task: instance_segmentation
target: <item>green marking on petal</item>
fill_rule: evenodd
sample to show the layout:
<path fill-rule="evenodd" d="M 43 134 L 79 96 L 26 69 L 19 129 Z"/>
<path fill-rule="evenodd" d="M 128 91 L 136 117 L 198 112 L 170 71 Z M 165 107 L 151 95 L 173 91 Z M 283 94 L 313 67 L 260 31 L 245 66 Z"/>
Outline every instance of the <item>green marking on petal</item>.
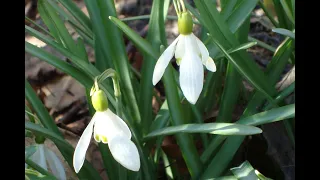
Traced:
<path fill-rule="evenodd" d="M 100 136 L 101 141 L 105 144 L 108 142 L 107 138 L 104 136 Z"/>
<path fill-rule="evenodd" d="M 100 142 L 101 140 L 100 141 L 100 136 L 96 134 L 94 137 L 94 139 L 97 141 L 95 142 Z"/>
<path fill-rule="evenodd" d="M 177 58 L 176 61 L 177 65 L 180 65 L 182 58 Z"/>

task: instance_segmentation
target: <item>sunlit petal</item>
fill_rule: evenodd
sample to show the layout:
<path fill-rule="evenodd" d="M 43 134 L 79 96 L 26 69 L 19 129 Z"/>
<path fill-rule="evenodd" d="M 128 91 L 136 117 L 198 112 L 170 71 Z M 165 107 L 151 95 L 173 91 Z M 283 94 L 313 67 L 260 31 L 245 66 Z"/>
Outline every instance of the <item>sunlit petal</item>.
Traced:
<path fill-rule="evenodd" d="M 195 104 L 197 101 L 202 90 L 203 86 L 203 81 L 204 75 L 203 66 L 200 57 L 192 50 L 188 51 L 187 50 L 181 62 L 180 67 L 180 74 L 179 79 L 181 88 L 183 93 L 186 98 L 191 104 Z M 186 38 L 186 49 L 191 40 L 190 38 Z"/>
<path fill-rule="evenodd" d="M 165 71 L 165 70 L 173 56 L 175 51 L 176 45 L 180 37 L 179 35 L 167 48 L 162 54 L 157 61 L 157 62 L 154 69 L 152 83 L 153 81 L 153 85 L 155 85 L 159 82 L 163 75 Z"/>
<path fill-rule="evenodd" d="M 104 118 L 100 118 L 96 121 L 95 126 L 95 132 L 96 134 L 107 138 L 108 141 L 117 136 L 124 137 L 128 138 L 126 139 L 131 139 L 131 132 L 129 128 L 125 122 L 119 117 L 113 113 L 109 108 L 107 111 L 103 112 L 102 111 L 103 115 Z"/>
<path fill-rule="evenodd" d="M 75 150 L 73 158 L 73 165 L 76 173 L 78 173 L 80 170 L 84 162 L 85 158 L 86 152 L 90 143 L 93 131 L 93 126 L 95 122 L 97 117 L 99 117 L 98 112 L 96 112 L 91 121 L 86 128 L 80 138 Z"/>
<path fill-rule="evenodd" d="M 121 164 L 121 165 L 130 170 L 135 171 L 139 171 L 140 167 L 140 159 L 138 151 L 136 145 L 130 140 L 124 137 L 118 136 L 116 137 L 115 137 L 111 140 L 110 141 L 108 145 L 111 153 L 115 160 Z"/>

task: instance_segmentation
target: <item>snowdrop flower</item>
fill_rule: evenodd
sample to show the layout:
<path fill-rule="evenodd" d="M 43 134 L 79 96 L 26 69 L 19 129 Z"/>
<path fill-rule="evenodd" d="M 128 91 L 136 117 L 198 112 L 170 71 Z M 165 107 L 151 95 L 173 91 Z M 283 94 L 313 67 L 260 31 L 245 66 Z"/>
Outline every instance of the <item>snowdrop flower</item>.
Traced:
<path fill-rule="evenodd" d="M 46 147 L 45 147 L 43 143 L 39 144 L 36 144 L 37 148 L 36 152 L 32 155 L 30 157 L 31 160 L 38 165 L 44 169 L 48 171 L 48 167 L 50 168 L 53 174 L 57 179 L 62 180 L 66 180 L 66 176 L 64 168 L 60 160 L 55 153 Z"/>
<path fill-rule="evenodd" d="M 188 101 L 192 104 L 196 103 L 199 97 L 203 87 L 203 83 L 204 73 L 203 65 L 210 71 L 215 72 L 216 68 L 215 64 L 213 60 L 209 55 L 208 51 L 204 44 L 192 33 L 193 25 L 192 18 L 189 12 L 187 12 L 184 7 L 184 12 L 177 12 L 178 16 L 178 27 L 180 35 L 175 39 L 172 43 L 162 54 L 159 58 L 155 66 L 152 80 L 154 86 L 159 82 L 165 71 L 165 70 L 173 56 L 175 56 L 177 64 L 180 66 L 180 73 L 179 78 L 180 86 L 184 95 Z"/>
<path fill-rule="evenodd" d="M 114 159 L 127 169 L 134 171 L 139 171 L 140 167 L 140 159 L 138 151 L 136 146 L 131 140 L 131 134 L 130 130 L 125 122 L 119 117 L 112 112 L 108 107 L 108 102 L 107 98 L 105 94 L 102 90 L 98 90 L 93 93 L 92 98 L 92 103 L 96 111 L 91 121 L 86 128 L 83 133 L 76 147 L 73 158 L 73 165 L 76 173 L 79 172 L 84 162 L 86 153 L 93 133 L 96 142 L 101 142 L 107 144 Z"/>

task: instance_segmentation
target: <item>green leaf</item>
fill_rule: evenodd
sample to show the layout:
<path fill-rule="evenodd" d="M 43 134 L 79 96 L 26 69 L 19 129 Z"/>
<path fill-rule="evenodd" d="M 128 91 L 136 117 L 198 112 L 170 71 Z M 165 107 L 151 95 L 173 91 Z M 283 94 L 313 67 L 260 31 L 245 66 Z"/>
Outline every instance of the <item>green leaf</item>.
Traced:
<path fill-rule="evenodd" d="M 258 43 L 256 42 L 247 42 L 249 43 L 245 43 L 235 48 L 230 49 L 226 52 L 229 54 L 235 53 L 235 52 L 243 50 L 246 50 L 252 47 Z M 215 59 L 219 59 L 225 57 L 223 54 L 224 53 L 219 53 L 215 58 Z"/>
<path fill-rule="evenodd" d="M 157 60 L 154 57 L 147 54 L 143 54 L 144 60 L 142 66 L 141 73 L 140 86 L 140 90 L 138 98 L 139 102 L 139 108 L 141 112 L 141 120 L 138 124 L 143 130 L 143 135 L 148 134 L 151 123 L 152 117 L 152 104 L 153 90 L 154 88 L 152 82 L 153 71 Z M 154 1 L 152 5 L 150 20 L 148 26 L 148 30 L 147 41 L 152 44 L 152 48 L 156 49 L 160 47 L 161 43 L 161 33 L 164 32 L 160 29 L 164 29 L 163 9 L 164 1 Z"/>
<path fill-rule="evenodd" d="M 293 104 L 294 105 L 289 105 L 277 108 L 272 109 L 268 111 L 261 112 L 251 116 L 245 117 L 243 117 L 235 123 L 240 124 L 253 126 L 257 126 L 270 123 L 279 121 L 291 118 L 295 116 L 295 105 Z M 228 137 L 224 136 L 218 136 L 214 139 L 212 139 L 212 143 L 210 143 L 208 147 L 203 153 L 201 156 L 201 160 L 205 163 L 210 160 L 210 156 L 211 156 L 213 151 L 215 151 L 218 146 Z M 207 169 L 205 173 L 207 177 L 211 173 L 210 169 Z M 216 169 L 221 171 L 220 167 Z M 214 165 L 213 163 L 210 164 Z"/>
<path fill-rule="evenodd" d="M 216 9 L 208 9 L 212 6 L 213 2 L 206 0 L 202 1 L 196 0 L 195 2 L 199 10 L 202 17 L 205 21 L 205 26 L 209 31 L 212 38 L 222 46 L 227 49 L 239 46 L 239 42 L 235 36 L 227 25 L 222 18 Z M 237 69 L 248 75 L 246 78 L 249 78 L 256 83 L 258 83 L 259 89 L 264 91 L 268 94 L 272 94 L 276 91 L 269 83 L 267 78 L 264 74 L 258 67 L 255 63 L 248 55 L 248 54 L 242 51 L 238 51 L 232 56 L 237 60 L 236 64 Z"/>
<path fill-rule="evenodd" d="M 277 49 L 261 41 L 250 36 L 248 38 L 249 41 L 256 42 L 258 46 L 259 45 L 261 47 L 262 47 L 274 53 L 276 50 Z"/>
<path fill-rule="evenodd" d="M 249 117 L 240 119 L 237 123 L 242 124 L 256 126 L 273 122 L 275 122 L 286 119 L 295 117 L 295 104 L 293 104 L 289 105 L 283 106 L 279 108 L 275 108 L 268 111 L 263 112 L 253 115 Z"/>
<path fill-rule="evenodd" d="M 230 135 L 250 135 L 262 133 L 262 130 L 256 127 L 237 124 L 229 123 L 206 123 L 202 124 L 186 124 L 177 126 L 173 126 L 161 129 L 156 130 L 148 134 L 145 138 L 146 139 L 157 136 L 164 135 L 170 135 L 178 133 L 207 133 L 211 134 Z"/>
<path fill-rule="evenodd" d="M 90 20 L 78 6 L 71 0 L 56 0 L 58 1 L 68 10 L 79 23 L 87 29 L 92 29 L 91 21 Z"/>
<path fill-rule="evenodd" d="M 262 83 L 259 81 L 260 80 L 254 77 L 258 77 L 252 73 L 250 75 L 249 73 L 250 71 L 244 67 L 241 67 L 241 65 L 239 65 L 239 61 L 235 61 L 226 51 L 213 37 L 213 41 L 219 48 L 223 53 L 228 60 L 233 63 L 233 64 L 242 75 L 257 89 L 263 94 L 264 94 L 267 99 L 273 104 L 276 106 L 278 106 L 277 105 L 273 99 L 270 94 L 268 94 L 262 86 Z"/>
<path fill-rule="evenodd" d="M 33 108 L 38 117 L 41 122 L 42 125 L 52 131 L 58 135 L 58 136 L 63 137 L 63 136 L 57 127 L 52 117 L 51 117 L 46 109 L 30 85 L 26 79 L 25 82 L 25 94 L 26 98 L 30 104 Z"/>
<path fill-rule="evenodd" d="M 60 39 L 64 47 L 74 52 L 78 52 L 77 51 L 75 44 L 75 43 L 72 38 L 64 24 L 64 23 L 60 18 L 56 11 L 55 10 L 52 6 L 52 5 L 48 3 L 49 2 L 43 0 L 39 0 L 38 5 L 42 7 L 43 7 L 44 11 L 49 18 L 48 17 L 49 22 L 50 20 L 52 25 L 51 29 L 49 26 L 50 31 L 52 31 L 57 32 L 57 36 L 59 37 L 54 36 L 57 40 Z M 54 28 L 55 30 L 52 29 Z"/>
<path fill-rule="evenodd" d="M 259 0 L 245 0 L 243 1 L 237 1 L 239 2 L 235 8 L 233 9 L 232 13 L 226 20 L 227 23 L 231 31 L 233 32 L 235 32 L 245 21 L 255 7 L 258 1 Z M 236 30 L 234 31 L 231 30 Z"/>
<path fill-rule="evenodd" d="M 202 178 L 216 177 L 221 175 L 227 167 L 238 149 L 242 143 L 245 137 L 236 137 L 232 136 L 231 138 L 229 136 L 215 156 L 211 161 L 207 168 L 204 172 Z M 267 67 L 267 75 L 273 86 L 277 82 L 290 56 L 293 47 L 291 39 L 287 38 L 277 49 L 276 53 Z M 259 92 L 256 92 L 252 97 L 243 114 L 241 118 L 246 117 L 258 112 L 257 107 L 261 106 L 265 99 L 263 95 Z M 211 146 L 209 146 L 207 150 L 203 154 L 209 155 L 219 146 L 221 142 L 223 142 L 224 137 L 219 137 L 220 141 L 219 145 L 212 146 L 214 148 L 209 149 Z M 202 161 L 210 158 L 201 157 Z M 217 162 L 220 166 L 216 166 Z M 215 169 L 211 168 L 215 167 Z"/>
<path fill-rule="evenodd" d="M 42 30 L 40 31 L 42 31 L 48 35 L 52 37 L 53 37 L 52 34 L 41 26 L 36 23 L 30 19 L 26 16 L 25 15 L 25 19 L 34 25 L 38 28 Z"/>
<path fill-rule="evenodd" d="M 124 23 L 120 20 L 114 17 L 110 16 L 109 15 L 109 19 L 122 30 L 137 47 L 138 48 L 143 52 L 144 52 L 156 59 L 160 56 L 159 52 L 152 48 L 149 48 L 153 46 L 147 41 L 140 36 L 134 31 L 130 28 Z"/>
<path fill-rule="evenodd" d="M 294 24 L 295 24 L 295 22 L 292 11 L 290 8 L 292 8 L 287 4 L 286 0 L 280 0 L 281 4 L 282 4 L 282 8 L 283 8 L 289 20 Z"/>
<path fill-rule="evenodd" d="M 276 28 L 272 29 L 272 31 L 282 35 L 287 36 L 293 39 L 295 39 L 295 33 L 293 33 L 293 32 L 286 29 L 280 28 Z"/>
<path fill-rule="evenodd" d="M 256 176 L 255 171 L 254 169 L 248 161 L 246 161 L 239 166 L 240 167 L 235 167 L 230 169 L 231 171 L 234 175 L 236 177 L 240 180 L 253 180 L 253 179 L 257 180 L 259 179 L 257 175 Z"/>

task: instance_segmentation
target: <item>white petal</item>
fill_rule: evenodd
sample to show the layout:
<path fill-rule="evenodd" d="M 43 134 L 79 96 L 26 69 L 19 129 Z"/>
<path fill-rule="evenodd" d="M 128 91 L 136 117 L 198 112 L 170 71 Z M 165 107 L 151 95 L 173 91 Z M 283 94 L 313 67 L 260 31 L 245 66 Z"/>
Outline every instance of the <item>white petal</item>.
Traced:
<path fill-rule="evenodd" d="M 85 158 L 86 152 L 90 143 L 91 138 L 93 130 L 93 126 L 96 120 L 96 116 L 97 114 L 96 112 L 91 121 L 86 128 L 80 138 L 75 150 L 73 158 L 73 165 L 76 173 L 78 173 L 80 170 L 84 162 Z"/>
<path fill-rule="evenodd" d="M 44 144 L 39 144 L 38 143 L 37 148 L 36 152 L 30 157 L 31 160 L 44 169 L 47 170 L 47 166 L 46 161 L 44 150 Z"/>
<path fill-rule="evenodd" d="M 207 61 L 204 63 L 206 64 L 204 64 L 209 71 L 216 72 L 216 66 L 212 58 L 210 56 Z"/>
<path fill-rule="evenodd" d="M 185 40 L 185 35 L 180 35 L 179 40 L 177 43 L 175 51 L 175 58 L 178 59 L 182 59 L 183 56 L 185 51 L 185 44 L 184 46 Z"/>
<path fill-rule="evenodd" d="M 181 88 L 183 93 L 186 98 L 191 104 L 195 104 L 197 101 L 202 90 L 203 86 L 203 79 L 204 75 L 203 66 L 200 57 L 192 50 L 188 51 L 187 50 L 181 62 L 180 67 L 180 75 L 179 79 Z M 188 38 L 186 38 L 186 50 L 190 42 L 192 41 Z"/>
<path fill-rule="evenodd" d="M 187 50 L 187 52 L 190 52 L 191 50 L 196 53 L 200 58 L 201 56 L 201 52 L 197 42 L 197 37 L 192 33 L 189 35 L 185 36 L 185 44 L 189 44 L 185 47 Z"/>
<path fill-rule="evenodd" d="M 209 59 L 209 53 L 207 49 L 200 39 L 193 34 L 192 35 L 196 42 L 199 48 L 201 55 L 203 64 L 205 65 L 206 61 Z"/>
<path fill-rule="evenodd" d="M 140 167 L 140 159 L 138 151 L 136 145 L 130 140 L 126 138 L 118 136 L 118 137 L 113 138 L 109 143 L 109 148 L 115 160 L 121 164 L 121 165 L 130 170 L 135 171 L 139 171 Z"/>
<path fill-rule="evenodd" d="M 116 136 L 126 137 L 127 139 L 131 139 L 131 132 L 129 128 L 125 122 L 119 117 L 113 113 L 109 108 L 107 111 L 101 112 L 101 118 L 97 119 L 94 129 L 95 130 L 95 134 L 100 135 L 107 137 L 108 142 L 109 141 Z"/>
<path fill-rule="evenodd" d="M 54 175 L 60 180 L 66 180 L 66 176 L 65 172 L 64 167 L 61 162 L 60 160 L 55 153 L 50 150 L 51 149 L 45 148 L 45 152 L 47 159 L 48 164 L 53 174 Z"/>
<path fill-rule="evenodd" d="M 178 36 L 167 48 L 162 54 L 157 61 L 157 62 L 154 69 L 153 77 L 152 82 L 153 80 L 153 85 L 156 85 L 160 80 L 164 73 L 166 68 L 168 65 L 174 54 L 175 48 L 180 36 Z"/>

